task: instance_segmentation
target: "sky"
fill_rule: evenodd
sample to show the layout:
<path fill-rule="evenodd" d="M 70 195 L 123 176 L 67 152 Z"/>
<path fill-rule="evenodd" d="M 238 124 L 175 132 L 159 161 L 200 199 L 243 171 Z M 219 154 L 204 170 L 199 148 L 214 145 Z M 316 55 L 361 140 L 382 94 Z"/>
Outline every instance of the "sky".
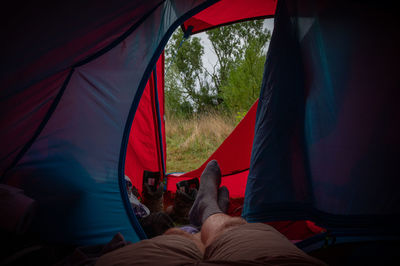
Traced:
<path fill-rule="evenodd" d="M 212 70 L 212 66 L 216 64 L 217 59 L 215 53 L 213 52 L 211 48 L 211 44 L 205 32 L 197 34 L 193 36 L 199 37 L 204 48 L 203 63 L 206 68 L 211 72 Z M 270 19 L 265 19 L 264 24 L 264 26 L 270 30 L 272 34 L 272 32 L 274 25 L 274 19 L 272 18 Z M 269 46 L 269 43 L 266 45 Z"/>

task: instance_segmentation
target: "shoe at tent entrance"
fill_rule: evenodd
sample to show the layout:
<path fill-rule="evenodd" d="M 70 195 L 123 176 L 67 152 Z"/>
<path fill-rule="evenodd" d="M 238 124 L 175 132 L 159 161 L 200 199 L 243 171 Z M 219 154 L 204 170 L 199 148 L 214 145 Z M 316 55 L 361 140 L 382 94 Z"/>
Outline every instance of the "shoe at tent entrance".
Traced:
<path fill-rule="evenodd" d="M 3 184 L 15 188 L 36 202 L 36 209 L 28 232 L 48 243 L 82 246 L 106 243 L 119 231 L 130 242 L 137 242 L 146 237 L 129 204 L 124 178 L 125 173 L 137 188 L 141 189 L 143 172 L 160 173 L 160 179 L 167 179 L 167 191 L 174 191 L 178 181 L 199 177 L 204 167 L 181 175 L 165 175 L 164 84 L 163 49 L 175 29 L 180 26 L 188 34 L 195 34 L 215 27 L 249 19 L 274 17 L 274 28 L 266 60 L 259 101 L 210 159 L 217 159 L 221 167 L 224 184 L 230 189 L 232 199 L 241 198 L 235 209 L 248 221 L 273 223 L 282 232 L 308 230 L 314 237 L 290 236 L 306 252 L 325 251 L 318 254 L 329 262 L 341 264 L 335 254 L 342 254 L 347 261 L 374 261 L 370 248 L 379 253 L 381 261 L 395 257 L 393 248 L 399 245 L 400 200 L 398 174 L 400 110 L 397 103 L 399 98 L 397 66 L 400 58 L 396 10 L 390 1 L 379 2 L 363 1 L 206 0 L 116 1 L 94 7 L 91 1 L 66 1 L 51 5 L 44 1 L 8 6 L 2 30 L 7 39 L 2 45 L 3 54 L 0 81 L 1 134 L 0 167 Z M 18 201 L 11 206 L 28 206 L 30 201 Z M 10 219 L 18 214 L 2 206 Z M 13 223 L 1 223 L 12 231 Z"/>

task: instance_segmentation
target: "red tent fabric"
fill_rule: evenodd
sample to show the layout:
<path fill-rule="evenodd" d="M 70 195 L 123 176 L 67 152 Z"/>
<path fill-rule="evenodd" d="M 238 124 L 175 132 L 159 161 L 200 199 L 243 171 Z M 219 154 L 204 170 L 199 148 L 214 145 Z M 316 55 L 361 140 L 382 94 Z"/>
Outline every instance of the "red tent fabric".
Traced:
<path fill-rule="evenodd" d="M 191 31 L 192 34 L 211 29 L 212 28 L 223 25 L 246 20 L 273 17 L 276 7 L 277 0 L 249 0 L 245 1 L 241 0 L 222 0 L 192 17 L 186 21 L 182 26 L 183 30 L 186 31 L 190 25 L 194 28 Z"/>
<path fill-rule="evenodd" d="M 258 100 L 257 100 L 250 109 L 246 115 L 234 130 L 214 153 L 210 157 L 205 163 L 197 169 L 183 174 L 172 174 L 168 176 L 167 190 L 175 191 L 177 182 L 190 179 L 196 177 L 200 177 L 201 174 L 209 161 L 216 159 L 220 165 L 222 176 L 222 185 L 225 185 L 229 189 L 231 197 L 244 197 L 244 195 L 250 161 L 252 146 L 252 141 L 254 137 L 254 130 Z"/>
<path fill-rule="evenodd" d="M 165 138 L 165 126 L 163 117 L 164 111 L 164 54 L 162 54 L 159 59 L 156 66 L 156 78 L 153 72 L 147 83 L 133 121 L 130 133 L 125 163 L 125 175 L 129 177 L 133 185 L 141 192 L 142 191 L 143 171 L 160 172 L 163 178 L 164 170 L 166 149 Z M 160 142 L 160 136 L 159 132 L 161 124 L 162 144 Z M 158 97 L 158 105 L 156 102 L 156 93 Z M 156 109 L 159 108 L 159 113 Z"/>

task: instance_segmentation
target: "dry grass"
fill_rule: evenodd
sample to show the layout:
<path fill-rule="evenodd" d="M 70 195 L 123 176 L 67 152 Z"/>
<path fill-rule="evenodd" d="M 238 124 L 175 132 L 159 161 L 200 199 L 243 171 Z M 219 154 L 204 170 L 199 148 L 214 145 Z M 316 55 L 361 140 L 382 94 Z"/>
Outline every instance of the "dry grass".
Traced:
<path fill-rule="evenodd" d="M 201 115 L 189 120 L 170 116 L 166 118 L 166 131 L 167 153 L 167 173 L 174 172 L 186 172 L 198 168 L 219 146 L 223 141 L 231 132 L 235 125 L 235 119 L 232 117 L 228 117 L 215 113 L 210 113 L 208 114 Z"/>

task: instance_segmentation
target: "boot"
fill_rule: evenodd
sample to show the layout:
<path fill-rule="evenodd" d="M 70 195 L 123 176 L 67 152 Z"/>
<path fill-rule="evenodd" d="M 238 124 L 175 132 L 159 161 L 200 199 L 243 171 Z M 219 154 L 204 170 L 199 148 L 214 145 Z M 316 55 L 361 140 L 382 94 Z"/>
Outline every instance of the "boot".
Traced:
<path fill-rule="evenodd" d="M 163 186 L 161 185 L 160 184 L 156 191 L 152 191 L 148 184 L 144 184 L 143 187 L 143 204 L 148 207 L 151 213 L 154 213 L 163 211 Z"/>
<path fill-rule="evenodd" d="M 167 211 L 174 222 L 178 225 L 187 225 L 190 223 L 189 220 L 189 212 L 194 202 L 196 197 L 197 191 L 196 189 L 190 189 L 188 194 L 185 192 L 177 189 L 174 201 L 174 205 L 169 207 Z"/>
<path fill-rule="evenodd" d="M 168 214 L 164 212 L 155 212 L 157 213 L 152 213 L 148 216 L 141 219 L 140 220 L 141 225 L 146 234 L 148 238 L 152 238 L 156 236 L 161 235 L 166 231 L 171 228 L 175 226 L 172 220 Z"/>

